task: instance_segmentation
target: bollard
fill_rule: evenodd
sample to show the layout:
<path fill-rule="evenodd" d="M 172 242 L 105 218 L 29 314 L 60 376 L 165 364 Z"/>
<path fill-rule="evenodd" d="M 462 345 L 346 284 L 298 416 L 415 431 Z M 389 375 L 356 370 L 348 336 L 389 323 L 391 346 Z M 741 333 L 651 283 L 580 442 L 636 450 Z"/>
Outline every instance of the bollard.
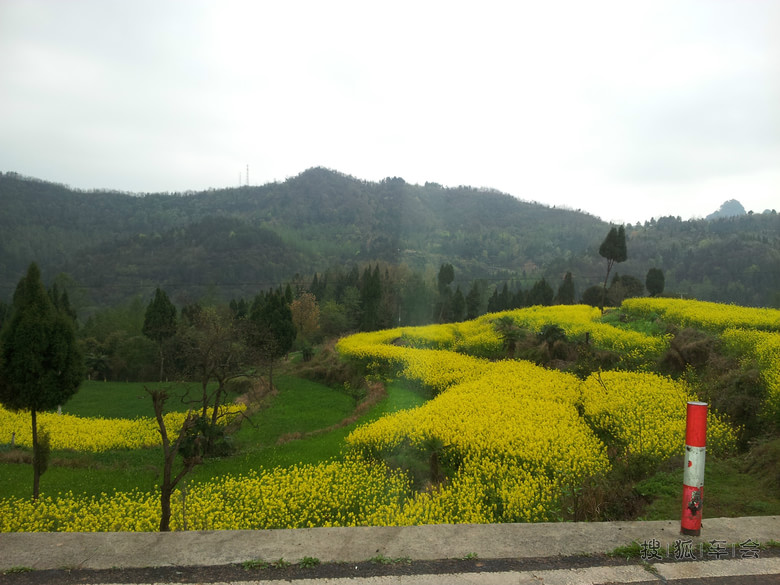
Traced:
<path fill-rule="evenodd" d="M 704 479 L 706 443 L 707 413 L 707 404 L 700 402 L 687 402 L 685 459 L 681 525 L 681 534 L 695 536 L 700 536 L 702 513 L 702 494 Z"/>

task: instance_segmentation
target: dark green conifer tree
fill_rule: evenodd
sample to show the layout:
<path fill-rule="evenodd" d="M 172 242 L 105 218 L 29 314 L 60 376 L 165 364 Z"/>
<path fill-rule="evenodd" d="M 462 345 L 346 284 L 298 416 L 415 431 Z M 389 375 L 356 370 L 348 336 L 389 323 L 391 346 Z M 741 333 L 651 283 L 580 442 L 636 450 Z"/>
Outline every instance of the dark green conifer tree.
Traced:
<path fill-rule="evenodd" d="M 0 404 L 11 410 L 29 410 L 31 414 L 33 450 L 33 498 L 37 499 L 39 494 L 40 476 L 45 468 L 46 449 L 40 449 L 36 413 L 52 409 L 63 404 L 76 392 L 84 377 L 83 359 L 77 347 L 73 323 L 69 315 L 57 310 L 43 286 L 37 265 L 33 263 L 19 283 L 14 294 L 10 317 L 0 332 Z"/>
<path fill-rule="evenodd" d="M 453 322 L 459 322 L 464 320 L 466 312 L 466 301 L 459 286 L 457 286 L 452 298 L 452 318 Z"/>
<path fill-rule="evenodd" d="M 250 315 L 250 320 L 252 325 L 249 337 L 249 342 L 257 351 L 269 370 L 269 384 L 273 386 L 273 365 L 275 361 L 289 352 L 295 339 L 296 332 L 289 303 L 288 304 L 285 295 L 280 289 L 276 291 L 270 291 L 266 294 L 258 294 L 253 303 Z"/>
<path fill-rule="evenodd" d="M 575 289 L 571 272 L 567 272 L 561 285 L 560 285 L 555 299 L 558 304 L 573 304 L 575 297 Z"/>
<path fill-rule="evenodd" d="M 372 271 L 370 266 L 366 267 L 362 277 L 360 293 L 361 309 L 361 316 L 360 327 L 362 331 L 373 331 L 379 328 L 380 319 L 379 314 L 380 305 L 382 298 L 382 288 L 378 263 Z"/>
<path fill-rule="evenodd" d="M 654 297 L 663 293 L 665 286 L 665 278 L 662 270 L 658 268 L 650 268 L 646 276 L 645 286 L 649 294 Z"/>
<path fill-rule="evenodd" d="M 164 291 L 157 287 L 154 298 L 150 302 L 146 309 L 142 333 L 157 343 L 160 363 L 160 381 L 163 381 L 164 367 L 164 343 L 176 333 L 177 323 L 177 312 L 175 306 L 173 305 Z"/>
<path fill-rule="evenodd" d="M 607 285 L 610 273 L 615 263 L 619 263 L 627 260 L 627 251 L 625 230 L 622 224 L 619 228 L 611 227 L 605 239 L 600 246 L 599 250 L 599 254 L 607 260 L 607 270 L 604 282 L 600 309 L 602 310 L 606 301 L 607 291 Z"/>
<path fill-rule="evenodd" d="M 544 278 L 534 283 L 527 296 L 527 304 L 530 306 L 538 305 L 547 306 L 552 304 L 554 295 L 552 287 L 548 284 Z"/>
<path fill-rule="evenodd" d="M 466 319 L 470 320 L 475 319 L 480 315 L 480 307 L 481 295 L 479 283 L 474 281 L 469 292 L 466 297 Z"/>

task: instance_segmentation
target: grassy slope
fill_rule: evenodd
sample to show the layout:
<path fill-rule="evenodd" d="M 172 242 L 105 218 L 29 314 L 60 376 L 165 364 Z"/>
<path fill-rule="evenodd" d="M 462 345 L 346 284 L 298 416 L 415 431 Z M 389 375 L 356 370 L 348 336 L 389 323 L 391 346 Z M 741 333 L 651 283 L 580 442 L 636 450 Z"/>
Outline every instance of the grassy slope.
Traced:
<path fill-rule="evenodd" d="M 209 461 L 193 470 L 187 481 L 203 481 L 218 475 L 244 473 L 278 465 L 290 465 L 300 462 L 312 463 L 340 455 L 346 436 L 355 424 L 308 438 L 275 445 L 279 437 L 289 432 L 306 432 L 324 428 L 339 422 L 352 412 L 354 403 L 351 398 L 340 392 L 322 385 L 288 376 L 279 376 L 275 381 L 279 391 L 269 406 L 252 417 L 252 425 L 245 423 L 235 437 L 237 452 L 233 457 Z M 154 489 L 158 482 L 161 465 L 161 452 L 157 448 L 92 454 L 55 451 L 52 455 L 52 463 L 41 479 L 41 491 L 44 496 L 67 491 L 97 495 L 103 492 Z M 77 402 L 75 398 L 69 404 L 71 414 L 93 416 L 124 412 L 126 416 L 150 416 L 141 405 L 151 401 L 138 399 L 143 385 L 96 383 L 85 385 L 85 395 Z M 29 464 L 0 463 L 0 497 L 28 497 L 32 490 L 32 471 Z M 385 413 L 420 405 L 424 400 L 420 395 L 397 382 L 388 387 L 388 396 L 375 406 L 356 424 L 377 418 Z M 99 403 L 106 409 L 101 413 Z"/>
<path fill-rule="evenodd" d="M 388 413 L 417 406 L 423 403 L 425 398 L 397 381 L 388 385 L 388 395 L 357 422 L 325 433 L 277 444 L 278 438 L 290 432 L 307 432 L 325 428 L 338 422 L 350 414 L 353 404 L 352 399 L 341 393 L 316 383 L 285 376 L 276 382 L 281 392 L 270 409 L 262 411 L 253 417 L 257 428 L 244 424 L 236 437 L 239 454 L 235 457 L 219 460 L 210 460 L 192 472 L 191 480 L 202 481 L 226 473 L 244 473 L 266 467 L 287 466 L 302 463 L 312 463 L 341 456 L 345 438 L 356 426 L 378 418 Z M 341 408 L 326 404 L 332 400 Z"/>
<path fill-rule="evenodd" d="M 703 517 L 735 517 L 761 515 L 780 515 L 780 487 L 776 483 L 771 471 L 777 464 L 774 457 L 767 457 L 765 449 L 755 449 L 748 453 L 723 459 L 706 458 L 703 496 Z M 677 469 L 660 471 L 653 476 L 637 485 L 637 491 L 651 500 L 641 517 L 650 520 L 679 519 L 681 514 L 683 475 L 682 459 Z M 769 444 L 776 450 L 780 449 L 780 439 L 776 439 Z"/>
<path fill-rule="evenodd" d="M 78 391 L 62 408 L 63 413 L 86 417 L 123 418 L 150 417 L 154 416 L 152 401 L 144 388 L 155 389 L 161 386 L 169 386 L 174 396 L 166 405 L 166 411 L 176 411 L 185 412 L 188 406 L 176 398 L 188 393 L 196 398 L 200 390 L 200 385 L 196 383 L 178 383 L 172 384 L 124 382 L 104 382 L 87 380 L 83 382 Z"/>

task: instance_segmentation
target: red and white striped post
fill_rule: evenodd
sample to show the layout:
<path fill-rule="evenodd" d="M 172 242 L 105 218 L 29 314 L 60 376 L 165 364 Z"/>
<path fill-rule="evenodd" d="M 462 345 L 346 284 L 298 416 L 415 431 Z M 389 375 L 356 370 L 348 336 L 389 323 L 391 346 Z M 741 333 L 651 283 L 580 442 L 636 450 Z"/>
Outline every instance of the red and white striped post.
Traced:
<path fill-rule="evenodd" d="M 686 535 L 699 536 L 701 529 L 702 507 L 702 494 L 704 479 L 706 443 L 707 417 L 707 404 L 702 402 L 687 402 L 685 461 L 681 525 L 681 533 Z"/>

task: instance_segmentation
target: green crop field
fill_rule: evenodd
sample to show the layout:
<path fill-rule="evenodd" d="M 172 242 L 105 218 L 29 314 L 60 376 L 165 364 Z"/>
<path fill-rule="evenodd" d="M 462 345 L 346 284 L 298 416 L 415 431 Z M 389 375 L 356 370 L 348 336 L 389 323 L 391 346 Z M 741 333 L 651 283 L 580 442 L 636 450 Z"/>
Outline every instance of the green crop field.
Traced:
<path fill-rule="evenodd" d="M 154 417 L 152 402 L 145 388 L 153 389 L 159 387 L 161 383 L 113 382 L 92 381 L 88 380 L 83 382 L 78 391 L 62 408 L 62 413 L 85 417 L 126 418 L 145 417 Z M 185 412 L 189 407 L 179 399 L 189 394 L 196 396 L 200 391 L 200 385 L 195 383 L 161 384 L 172 388 L 174 396 L 166 405 L 166 410 Z"/>
<path fill-rule="evenodd" d="M 419 393 L 400 383 L 389 384 L 387 395 L 357 422 L 337 429 L 277 445 L 278 438 L 291 433 L 307 433 L 330 427 L 350 415 L 354 408 L 354 401 L 344 393 L 320 384 L 290 376 L 278 376 L 274 379 L 279 393 L 270 399 L 268 405 L 243 422 L 233 439 L 236 450 L 234 456 L 207 460 L 188 476 L 188 482 L 204 481 L 226 474 L 238 474 L 269 467 L 315 462 L 340 457 L 346 435 L 359 423 L 378 418 L 384 414 L 420 405 L 425 400 Z M 42 495 L 52 495 L 68 491 L 90 495 L 137 489 L 149 492 L 159 485 L 162 462 L 161 448 L 112 450 L 94 453 L 59 450 L 52 452 L 52 463 L 41 479 Z M 141 383 L 97 382 L 86 381 L 75 396 L 63 408 L 63 413 L 81 416 L 116 418 L 153 416 L 152 402 Z M 0 497 L 30 497 L 32 473 L 29 463 L 9 462 L 7 445 L 0 450 Z M 171 399 L 172 410 L 186 410 L 186 405 Z M 196 384 L 183 385 L 181 392 L 200 389 Z"/>

